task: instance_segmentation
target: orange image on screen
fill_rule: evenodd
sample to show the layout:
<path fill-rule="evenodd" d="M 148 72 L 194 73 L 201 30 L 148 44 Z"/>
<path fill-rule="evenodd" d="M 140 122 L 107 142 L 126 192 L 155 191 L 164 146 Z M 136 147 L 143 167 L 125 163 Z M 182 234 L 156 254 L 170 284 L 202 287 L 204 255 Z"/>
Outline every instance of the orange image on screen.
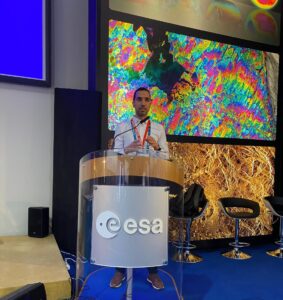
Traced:
<path fill-rule="evenodd" d="M 232 238 L 234 235 L 234 221 L 223 214 L 218 203 L 218 199 L 224 197 L 236 197 L 250 199 L 259 203 L 261 211 L 260 216 L 255 220 L 242 220 L 242 226 L 240 230 L 241 236 L 251 236 L 268 235 L 272 233 L 272 217 L 266 208 L 263 201 L 263 197 L 267 195 L 273 195 L 274 175 L 274 167 L 275 151 L 274 147 L 231 145 L 184 143 L 170 142 L 169 146 L 171 158 L 184 168 L 184 179 L 185 189 L 194 183 L 200 184 L 204 189 L 205 195 L 209 202 L 209 204 L 203 217 L 194 221 L 191 230 L 191 236 L 192 240 L 208 240 L 226 238 Z M 170 225 L 169 238 L 174 241 L 179 237 L 179 222 L 172 221 Z M 185 238 L 185 226 L 182 235 Z"/>
<path fill-rule="evenodd" d="M 251 0 L 253 4 L 260 8 L 265 9 L 271 9 L 276 6 L 276 4 L 280 1 L 276 0 Z"/>

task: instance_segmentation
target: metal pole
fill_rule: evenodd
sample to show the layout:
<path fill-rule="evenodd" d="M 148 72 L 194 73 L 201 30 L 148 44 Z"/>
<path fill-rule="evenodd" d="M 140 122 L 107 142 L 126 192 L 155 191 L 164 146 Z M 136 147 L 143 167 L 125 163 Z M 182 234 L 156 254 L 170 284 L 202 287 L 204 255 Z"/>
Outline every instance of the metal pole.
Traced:
<path fill-rule="evenodd" d="M 127 268 L 127 273 L 126 271 L 127 279 L 127 287 L 126 296 L 126 300 L 132 300 L 132 295 L 133 279 L 133 269 L 131 268 Z"/>
<path fill-rule="evenodd" d="M 238 244 L 239 246 L 239 220 L 237 217 L 235 221 L 236 222 L 235 227 L 235 240 L 236 248 Z"/>
<path fill-rule="evenodd" d="M 283 244 L 283 226 L 282 217 L 280 217 L 280 226 L 279 233 L 280 243 Z"/>

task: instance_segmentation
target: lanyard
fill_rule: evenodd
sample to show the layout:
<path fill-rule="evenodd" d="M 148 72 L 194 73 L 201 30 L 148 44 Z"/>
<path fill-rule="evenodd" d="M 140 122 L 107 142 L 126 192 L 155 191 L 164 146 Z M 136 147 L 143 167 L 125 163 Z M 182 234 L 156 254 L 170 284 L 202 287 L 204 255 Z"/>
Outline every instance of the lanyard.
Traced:
<path fill-rule="evenodd" d="M 137 140 L 137 138 L 140 142 L 142 147 L 144 147 L 145 141 L 148 135 L 150 135 L 151 129 L 151 124 L 150 120 L 147 121 L 146 126 L 145 132 L 142 140 L 141 137 L 137 127 L 135 127 L 134 121 L 132 117 L 131 122 L 132 129 L 134 140 Z M 149 149 L 149 144 L 147 144 L 147 148 Z"/>

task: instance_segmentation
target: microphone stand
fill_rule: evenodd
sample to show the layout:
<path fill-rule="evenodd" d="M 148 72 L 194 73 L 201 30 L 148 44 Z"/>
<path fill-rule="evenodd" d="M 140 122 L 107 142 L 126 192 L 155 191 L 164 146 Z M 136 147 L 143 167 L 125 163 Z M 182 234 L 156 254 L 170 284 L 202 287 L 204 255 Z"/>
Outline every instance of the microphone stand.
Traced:
<path fill-rule="evenodd" d="M 123 134 L 124 134 L 136 128 L 141 124 L 146 122 L 150 117 L 148 116 L 142 120 L 139 121 L 138 124 L 137 124 L 133 127 L 124 131 L 120 133 L 115 136 L 114 135 L 113 142 L 111 149 L 113 150 L 114 148 L 116 138 Z"/>

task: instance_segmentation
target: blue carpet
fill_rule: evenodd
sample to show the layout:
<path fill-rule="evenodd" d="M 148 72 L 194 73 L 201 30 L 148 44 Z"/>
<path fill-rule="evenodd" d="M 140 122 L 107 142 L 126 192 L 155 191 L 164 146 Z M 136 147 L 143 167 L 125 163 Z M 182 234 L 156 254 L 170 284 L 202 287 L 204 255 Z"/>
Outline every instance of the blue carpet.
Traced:
<path fill-rule="evenodd" d="M 183 289 L 184 299 L 193 300 L 235 300 L 283 300 L 283 260 L 266 255 L 265 251 L 277 248 L 272 245 L 264 246 L 244 248 L 245 252 L 253 256 L 251 259 L 242 261 L 227 259 L 220 254 L 226 249 L 210 251 L 206 250 L 196 251 L 204 258 L 203 262 L 196 264 L 185 264 L 184 269 L 184 276 Z"/>
<path fill-rule="evenodd" d="M 195 252 L 204 258 L 203 262 L 195 264 L 184 264 L 183 275 L 183 292 L 184 300 L 283 300 L 283 260 L 269 256 L 264 252 L 277 248 L 272 244 L 253 247 L 244 248 L 245 252 L 253 256 L 251 259 L 242 261 L 233 260 L 225 258 L 220 254 L 227 249 L 209 250 L 196 250 Z M 170 276 L 160 270 L 160 274 L 166 285 L 165 291 L 154 291 L 146 281 L 147 269 L 136 269 L 134 275 L 137 279 L 133 288 L 139 291 L 139 297 L 135 299 L 135 294 L 133 294 L 133 299 L 144 300 L 158 299 L 163 300 L 168 299 L 173 300 L 177 297 L 172 295 L 173 289 Z M 109 281 L 115 270 L 107 268 L 105 275 L 100 279 L 94 276 L 89 277 L 90 281 L 85 285 L 84 294 L 85 299 L 107 300 L 109 291 L 116 293 L 111 295 L 111 300 L 125 299 L 125 285 L 118 289 L 112 289 L 108 288 Z M 175 272 L 177 263 L 171 262 L 164 270 L 169 273 Z M 97 294 L 93 294 L 93 286 L 99 286 L 100 291 L 96 291 Z"/>

